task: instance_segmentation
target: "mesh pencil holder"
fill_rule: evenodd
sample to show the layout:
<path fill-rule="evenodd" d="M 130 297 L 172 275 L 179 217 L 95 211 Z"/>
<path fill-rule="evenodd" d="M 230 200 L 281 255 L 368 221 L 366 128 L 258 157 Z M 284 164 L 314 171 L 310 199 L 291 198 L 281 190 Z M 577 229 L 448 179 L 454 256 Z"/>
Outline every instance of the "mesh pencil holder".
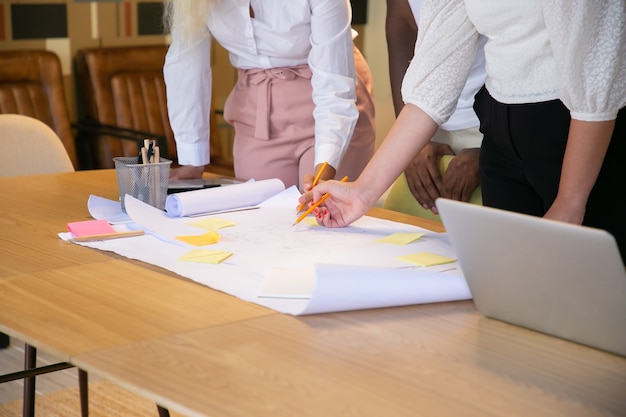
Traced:
<path fill-rule="evenodd" d="M 120 199 L 123 211 L 126 211 L 124 199 L 126 194 L 133 196 L 143 202 L 159 209 L 164 210 L 167 196 L 167 191 L 169 176 L 169 171 L 172 161 L 162 158 L 159 163 L 137 164 L 137 157 L 117 157 L 113 159 L 115 166 L 117 176 Z"/>

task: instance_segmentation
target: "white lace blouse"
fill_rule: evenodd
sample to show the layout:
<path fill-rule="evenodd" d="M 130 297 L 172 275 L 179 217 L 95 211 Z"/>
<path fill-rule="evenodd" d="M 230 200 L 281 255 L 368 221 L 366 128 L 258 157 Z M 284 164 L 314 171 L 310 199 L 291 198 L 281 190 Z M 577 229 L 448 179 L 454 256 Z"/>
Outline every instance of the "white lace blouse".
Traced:
<path fill-rule="evenodd" d="M 614 120 L 619 109 L 626 105 L 626 1 L 618 0 L 424 0 L 419 23 L 420 32 L 414 53 L 422 58 L 412 61 L 403 82 L 402 90 L 404 101 L 418 106 L 440 124 L 446 121 L 453 111 L 468 74 L 480 33 L 488 38 L 485 49 L 487 75 L 485 84 L 490 94 L 500 102 L 510 104 L 529 103 L 560 99 L 570 111 L 573 118 L 588 121 Z"/>

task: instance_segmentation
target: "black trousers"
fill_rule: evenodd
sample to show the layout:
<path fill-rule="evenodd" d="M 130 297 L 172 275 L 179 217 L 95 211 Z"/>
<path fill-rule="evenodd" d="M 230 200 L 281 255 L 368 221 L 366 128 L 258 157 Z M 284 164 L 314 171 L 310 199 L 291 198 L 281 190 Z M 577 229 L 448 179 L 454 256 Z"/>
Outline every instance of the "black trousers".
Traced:
<path fill-rule="evenodd" d="M 570 121 L 570 113 L 560 100 L 537 103 L 512 105 L 499 103 L 489 95 L 484 86 L 476 95 L 474 108 L 480 121 L 480 130 L 484 135 L 479 162 L 483 205 L 542 217 L 550 207 L 557 194 Z M 619 112 L 611 141 L 601 171 L 589 197 L 583 225 L 607 230 L 616 238 L 622 258 L 626 263 L 626 108 L 622 108 Z"/>

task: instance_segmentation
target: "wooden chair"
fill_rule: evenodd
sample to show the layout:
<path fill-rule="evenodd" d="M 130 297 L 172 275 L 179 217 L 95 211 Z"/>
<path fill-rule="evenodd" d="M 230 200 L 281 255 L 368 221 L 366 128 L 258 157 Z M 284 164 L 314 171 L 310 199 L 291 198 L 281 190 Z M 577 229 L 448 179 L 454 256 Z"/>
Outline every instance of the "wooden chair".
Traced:
<path fill-rule="evenodd" d="M 87 126 L 103 127 L 112 131 L 120 131 L 139 138 L 152 137 L 158 139 L 163 156 L 176 162 L 176 146 L 167 111 L 163 66 L 167 49 L 166 45 L 142 45 L 140 46 L 92 48 L 81 49 L 76 53 L 75 62 L 77 82 L 84 113 L 80 125 L 83 129 Z M 112 158 L 116 156 L 137 156 L 137 145 L 131 141 L 121 141 L 117 138 L 101 134 L 91 134 L 87 141 L 79 140 L 80 147 L 87 143 L 91 150 L 92 163 L 95 168 L 113 167 Z M 218 144 L 213 143 L 211 161 L 208 170 L 227 175 L 233 175 L 232 163 L 221 156 Z"/>
<path fill-rule="evenodd" d="M 79 168 L 75 146 L 75 142 L 65 97 L 60 61 L 57 55 L 51 52 L 42 50 L 34 50 L 32 51 L 20 51 L 0 52 L 0 114 L 20 114 L 32 117 L 40 120 L 47 125 L 57 134 L 66 150 L 75 169 Z"/>
<path fill-rule="evenodd" d="M 74 167 L 65 147 L 62 141 L 50 127 L 39 119 L 19 114 L 0 114 L 0 177 L 69 172 L 74 171 Z M 0 376 L 0 383 L 18 379 L 24 379 L 23 417 L 34 417 L 35 407 L 35 379 L 37 375 L 73 367 L 72 365 L 64 362 L 37 368 L 36 360 L 37 352 L 33 346 L 25 344 L 25 370 L 18 372 Z M 81 416 L 88 417 L 88 376 L 86 372 L 79 369 L 79 385 L 81 409 Z"/>

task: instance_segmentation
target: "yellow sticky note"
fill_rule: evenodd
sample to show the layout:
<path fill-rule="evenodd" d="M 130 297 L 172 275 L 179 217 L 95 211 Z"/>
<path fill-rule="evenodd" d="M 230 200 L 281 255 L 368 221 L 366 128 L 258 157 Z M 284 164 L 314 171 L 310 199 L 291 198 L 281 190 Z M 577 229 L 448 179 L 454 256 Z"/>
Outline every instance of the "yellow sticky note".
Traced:
<path fill-rule="evenodd" d="M 198 227 L 209 230 L 214 230 L 218 229 L 233 226 L 237 224 L 234 221 L 226 219 L 219 218 L 215 218 L 211 217 L 211 218 L 202 219 L 188 224 L 193 226 Z"/>
<path fill-rule="evenodd" d="M 218 242 L 221 236 L 215 231 L 211 231 L 204 234 L 199 235 L 177 236 L 176 238 L 186 243 L 196 246 L 202 246 L 212 244 Z"/>
<path fill-rule="evenodd" d="M 415 241 L 422 237 L 425 233 L 418 232 L 416 233 L 406 233 L 399 232 L 401 233 L 395 233 L 380 239 L 375 240 L 378 242 L 389 243 L 400 245 L 404 245 Z"/>
<path fill-rule="evenodd" d="M 457 260 L 455 259 L 427 252 L 421 252 L 419 253 L 411 254 L 397 257 L 397 259 L 425 267 L 455 262 Z"/>
<path fill-rule="evenodd" d="M 188 262 L 208 263 L 217 264 L 221 262 L 231 256 L 233 252 L 229 252 L 218 250 L 208 250 L 196 249 L 198 250 L 193 250 L 178 258 L 178 260 Z"/>

